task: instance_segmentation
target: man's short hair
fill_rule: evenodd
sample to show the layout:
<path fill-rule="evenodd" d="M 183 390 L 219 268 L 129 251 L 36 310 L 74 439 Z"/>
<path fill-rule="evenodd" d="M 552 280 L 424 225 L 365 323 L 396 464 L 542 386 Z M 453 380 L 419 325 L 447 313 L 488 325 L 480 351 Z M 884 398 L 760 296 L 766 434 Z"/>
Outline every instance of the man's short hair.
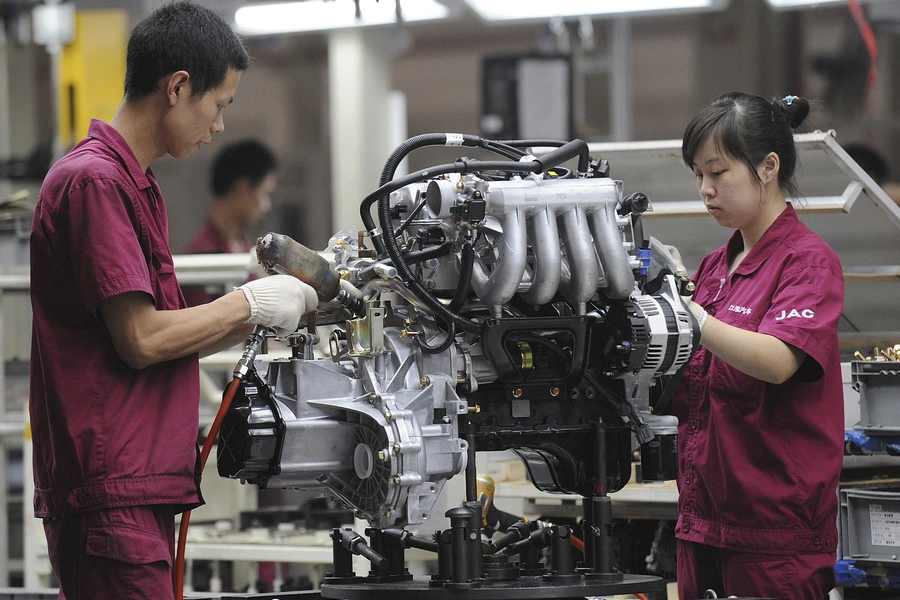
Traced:
<path fill-rule="evenodd" d="M 157 89 L 160 79 L 182 69 L 189 73 L 192 96 L 198 97 L 223 84 L 230 67 L 242 72 L 249 67 L 250 59 L 242 41 L 224 20 L 209 9 L 184 0 L 164 5 L 145 18 L 134 28 L 129 39 L 126 58 L 125 97 L 132 100 L 147 96 Z"/>
<path fill-rule="evenodd" d="M 212 186 L 214 195 L 218 198 L 226 196 L 240 179 L 246 179 L 252 187 L 259 185 L 268 175 L 275 172 L 277 167 L 277 160 L 271 150 L 259 141 L 249 139 L 232 143 L 223 148 L 215 159 L 212 170 Z"/>

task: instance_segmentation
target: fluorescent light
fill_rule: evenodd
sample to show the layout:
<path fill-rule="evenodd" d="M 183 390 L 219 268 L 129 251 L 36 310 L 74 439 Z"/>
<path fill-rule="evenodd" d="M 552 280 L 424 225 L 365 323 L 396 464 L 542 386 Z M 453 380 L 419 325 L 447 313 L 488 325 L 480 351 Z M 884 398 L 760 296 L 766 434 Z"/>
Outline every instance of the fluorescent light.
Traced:
<path fill-rule="evenodd" d="M 813 8 L 821 5 L 846 4 L 846 0 L 767 0 L 770 6 L 774 9 L 803 8 Z"/>
<path fill-rule="evenodd" d="M 359 0 L 360 17 L 356 16 L 356 6 L 353 0 L 306 0 L 306 1 L 244 6 L 235 12 L 235 30 L 244 35 L 255 35 L 336 29 L 360 26 L 371 26 L 392 24 L 397 22 L 396 2 L 392 0 Z M 401 17 L 404 22 L 426 21 L 446 18 L 449 14 L 448 8 L 435 0 L 405 0 L 400 4 Z"/>
<path fill-rule="evenodd" d="M 464 0 L 483 19 L 491 21 L 526 20 L 546 19 L 556 17 L 568 17 L 593 16 L 648 12 L 667 12 L 704 9 L 724 8 L 729 0 L 550 0 Z"/>

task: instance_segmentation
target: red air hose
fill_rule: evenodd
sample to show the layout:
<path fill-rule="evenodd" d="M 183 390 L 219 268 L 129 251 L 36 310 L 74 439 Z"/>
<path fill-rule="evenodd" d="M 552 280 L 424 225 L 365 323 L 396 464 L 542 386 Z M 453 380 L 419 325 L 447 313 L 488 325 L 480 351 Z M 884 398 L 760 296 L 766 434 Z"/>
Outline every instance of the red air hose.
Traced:
<path fill-rule="evenodd" d="M 241 376 L 235 375 L 228 388 L 207 436 L 201 451 L 201 473 L 207 461 L 210 452 L 218 433 L 222 421 L 230 406 L 242 380 Z M 183 600 L 184 587 L 185 549 L 188 528 L 191 514 L 190 510 L 183 513 L 179 529 L 179 535 L 177 544 L 174 580 L 174 592 L 177 600 Z"/>
<path fill-rule="evenodd" d="M 256 326 L 250 336 L 242 356 L 234 370 L 234 376 L 224 396 L 201 450 L 200 463 L 201 472 L 206 463 L 225 415 L 229 409 L 240 385 L 251 366 L 264 339 L 268 329 L 261 326 Z M 179 536 L 177 544 L 173 584 L 174 595 L 177 600 L 183 600 L 184 589 L 185 548 L 191 511 L 187 511 L 183 513 L 179 529 Z"/>

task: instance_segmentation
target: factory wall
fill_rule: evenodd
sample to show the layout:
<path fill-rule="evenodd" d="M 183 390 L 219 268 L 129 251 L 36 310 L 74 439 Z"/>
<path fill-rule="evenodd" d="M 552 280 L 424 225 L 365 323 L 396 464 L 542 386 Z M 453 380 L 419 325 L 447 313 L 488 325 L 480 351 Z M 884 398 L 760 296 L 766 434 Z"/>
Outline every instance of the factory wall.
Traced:
<path fill-rule="evenodd" d="M 841 141 L 867 141 L 892 158 L 900 153 L 889 151 L 897 146 L 895 69 L 889 68 L 896 52 L 893 32 L 880 32 L 882 67 L 877 85 L 865 107 L 860 103 L 861 91 L 846 90 L 846 86 L 865 81 L 837 71 L 828 76 L 815 64 L 859 56 L 859 35 L 845 7 L 798 12 L 774 13 L 761 1 L 733 2 L 725 13 L 631 19 L 630 71 L 634 140 L 677 138 L 695 111 L 720 93 L 740 89 L 768 96 L 794 93 L 831 102 L 820 107 L 817 128 L 836 128 Z M 226 131 L 198 156 L 185 161 L 163 160 L 154 166 L 170 205 L 172 247 L 178 252 L 196 228 L 210 198 L 206 174 L 215 150 L 229 140 L 252 134 L 273 144 L 283 161 L 282 185 L 275 195 L 275 209 L 259 230 L 279 229 L 315 248 L 323 248 L 330 234 L 329 207 L 327 48 L 323 35 L 247 40 L 256 62 L 243 78 L 236 103 L 226 111 Z M 439 131 L 478 133 L 481 110 L 481 64 L 484 57 L 535 54 L 545 45 L 543 24 L 493 28 L 473 22 L 464 26 L 430 25 L 412 28 L 404 50 L 394 61 L 393 86 L 407 96 L 408 135 Z M 608 52 L 608 21 L 595 21 L 595 56 Z M 420 151 L 411 158 L 410 168 L 417 169 L 449 157 L 433 151 Z M 607 110 L 594 96 L 585 98 L 586 110 Z M 354 177 L 352 163 L 341 176 Z"/>
<path fill-rule="evenodd" d="M 866 67 L 860 64 L 862 40 L 845 6 L 774 13 L 763 0 L 734 2 L 723 13 L 630 18 L 629 74 L 631 90 L 632 140 L 677 138 L 696 110 L 724 91 L 743 90 L 768 96 L 792 93 L 823 100 L 816 127 L 837 129 L 840 142 L 866 141 L 888 157 L 893 173 L 900 173 L 900 140 L 897 123 L 900 84 L 896 76 L 897 37 L 892 28 L 875 26 L 879 44 L 879 78 L 865 105 L 862 101 Z M 280 230 L 315 248 L 323 248 L 333 231 L 330 219 L 331 181 L 329 153 L 327 40 L 324 33 L 247 39 L 255 64 L 244 74 L 235 103 L 225 111 L 226 131 L 196 155 L 185 161 L 163 158 L 153 165 L 170 207 L 172 250 L 180 253 L 200 225 L 211 197 L 207 175 L 215 153 L 227 142 L 251 135 L 272 144 L 281 161 L 281 184 L 274 197 L 274 210 L 257 230 Z M 408 135 L 439 131 L 480 133 L 482 91 L 481 64 L 488 57 L 536 54 L 549 48 L 545 24 L 488 27 L 474 20 L 461 23 L 410 27 L 394 60 L 392 86 L 406 95 Z M 10 95 L 11 156 L 23 156 L 47 139 L 52 129 L 48 58 L 41 47 L 7 43 Z M 585 110 L 598 119 L 609 118 L 607 79 L 586 76 Z M 596 60 L 609 55 L 611 22 L 594 20 L 595 49 L 582 56 Z M 410 167 L 414 169 L 448 158 L 447 154 L 423 150 L 412 155 Z M 623 141 L 590 138 L 596 131 L 574 131 L 590 141 Z M 340 177 L 356 177 L 350 163 Z M 142 16 L 132 10 L 133 21 Z"/>

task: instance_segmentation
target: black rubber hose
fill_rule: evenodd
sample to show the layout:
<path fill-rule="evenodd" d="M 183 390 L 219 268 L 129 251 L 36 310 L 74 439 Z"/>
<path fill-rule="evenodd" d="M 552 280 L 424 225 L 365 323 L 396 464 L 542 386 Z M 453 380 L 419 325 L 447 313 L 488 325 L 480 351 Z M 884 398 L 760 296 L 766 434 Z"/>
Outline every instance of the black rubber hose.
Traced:
<path fill-rule="evenodd" d="M 450 254 L 454 243 L 449 241 L 442 244 L 434 246 L 421 250 L 410 252 L 405 255 L 405 260 L 408 265 L 413 264 L 417 264 L 431 258 L 439 258 Z M 374 264 L 361 269 L 359 273 L 359 279 L 364 281 L 369 279 L 374 271 L 375 265 L 393 265 L 391 259 L 386 259 Z"/>
<path fill-rule="evenodd" d="M 412 137 L 397 146 L 385 163 L 379 181 L 379 188 L 392 180 L 401 161 L 412 152 L 417 149 L 430 146 L 448 146 L 448 134 L 444 133 L 429 133 Z M 483 148 L 505 156 L 515 161 L 523 154 L 511 148 L 506 148 L 500 143 L 469 134 L 459 134 L 462 141 L 461 146 Z M 379 199 L 364 200 L 360 207 L 360 215 L 365 228 L 370 232 L 375 230 L 375 224 L 371 214 L 371 205 Z M 378 256 L 384 256 L 385 251 L 383 240 L 376 236 L 371 239 Z M 449 145 L 455 147 L 455 143 Z"/>
<path fill-rule="evenodd" d="M 394 233 L 394 237 L 398 237 L 407 229 L 409 225 L 418 215 L 425 206 L 426 204 L 426 200 L 423 196 L 410 213 Z"/>
<path fill-rule="evenodd" d="M 456 289 L 453 297 L 447 309 L 453 313 L 458 313 L 464 304 L 469 292 L 474 263 L 475 254 L 474 245 L 471 240 L 466 240 L 462 248 L 460 256 L 460 267 L 459 276 Z"/>
<path fill-rule="evenodd" d="M 584 375 L 584 379 L 599 392 L 608 405 L 621 417 L 629 416 L 635 423 L 635 429 L 641 426 L 642 422 L 636 414 L 632 404 L 623 398 L 619 398 L 615 396 L 599 383 L 593 375 L 587 370 Z M 528 335 L 521 338 L 524 341 L 539 345 L 555 353 L 560 357 L 570 361 L 573 359 L 572 355 L 564 349 L 539 335 Z"/>
<path fill-rule="evenodd" d="M 527 147 L 560 147 L 566 144 L 567 142 L 562 140 L 546 139 L 524 139 L 520 140 L 504 140 L 503 144 L 516 148 Z"/>
<path fill-rule="evenodd" d="M 588 171 L 590 159 L 588 144 L 583 140 L 577 139 L 571 141 L 556 149 L 535 159 L 541 166 L 539 173 L 556 166 L 576 156 L 579 156 L 578 167 L 578 173 L 584 173 Z"/>
<path fill-rule="evenodd" d="M 441 165 L 419 171 L 384 184 L 363 200 L 363 206 L 368 206 L 377 201 L 379 221 L 383 231 L 392 231 L 389 197 L 391 192 L 426 178 L 432 178 L 439 175 L 451 173 L 465 173 L 495 170 L 538 173 L 576 156 L 580 156 L 579 169 L 583 163 L 586 170 L 589 159 L 587 153 L 587 144 L 582 140 L 574 140 L 537 160 L 525 162 L 501 161 L 482 161 L 461 159 L 453 163 Z M 401 279 L 422 302 L 439 318 L 449 324 L 455 324 L 457 329 L 468 332 L 476 332 L 481 328 L 478 323 L 451 312 L 439 301 L 419 282 L 405 261 L 396 239 L 392 236 L 387 236 L 384 245 L 388 255 L 397 269 Z"/>
<path fill-rule="evenodd" d="M 401 279 L 422 302 L 439 318 L 446 323 L 455 324 L 458 330 L 475 333 L 481 329 L 478 323 L 451 312 L 420 283 L 404 260 L 396 240 L 393 236 L 389 236 L 384 240 L 387 253 L 398 270 Z M 366 198 L 377 198 L 379 219 L 383 229 L 391 230 L 391 221 L 389 197 L 390 192 L 425 178 L 453 172 L 464 172 L 469 163 L 458 162 L 434 167 L 394 180 L 378 189 Z M 531 172 L 540 166 L 535 163 L 525 163 L 503 162 L 504 168 L 516 167 L 520 172 Z"/>
<path fill-rule="evenodd" d="M 447 331 L 445 339 L 441 343 L 434 347 L 428 345 L 418 337 L 415 338 L 417 344 L 421 350 L 427 354 L 437 354 L 446 350 L 451 346 L 455 339 L 456 331 L 455 324 L 451 322 Z"/>

